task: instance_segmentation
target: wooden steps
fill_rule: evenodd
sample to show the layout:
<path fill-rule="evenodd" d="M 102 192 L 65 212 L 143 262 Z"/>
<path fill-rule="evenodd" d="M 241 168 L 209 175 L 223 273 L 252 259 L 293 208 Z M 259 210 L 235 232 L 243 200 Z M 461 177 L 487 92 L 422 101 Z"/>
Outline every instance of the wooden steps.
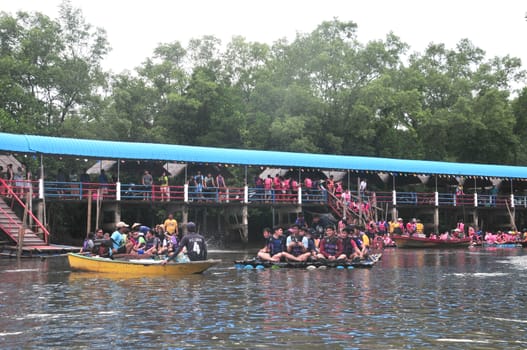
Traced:
<path fill-rule="evenodd" d="M 19 227 L 24 226 L 21 220 L 4 200 L 0 198 L 0 231 L 3 231 L 5 238 L 1 240 L 9 239 L 11 244 L 18 245 L 19 239 Z M 46 245 L 45 241 L 29 228 L 25 227 L 23 243 L 23 247 L 33 247 Z"/>

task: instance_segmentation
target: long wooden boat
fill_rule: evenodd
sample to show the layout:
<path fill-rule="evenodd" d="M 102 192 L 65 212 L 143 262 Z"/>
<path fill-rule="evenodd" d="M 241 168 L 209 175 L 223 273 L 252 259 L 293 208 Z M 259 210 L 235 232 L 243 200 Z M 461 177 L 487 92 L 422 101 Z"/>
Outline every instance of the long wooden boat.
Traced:
<path fill-rule="evenodd" d="M 381 259 L 382 255 L 380 252 L 375 254 L 372 254 L 366 259 L 351 261 L 345 261 L 333 260 L 335 261 L 324 260 L 300 262 L 277 262 L 263 261 L 257 258 L 242 260 L 234 260 L 235 267 L 247 269 L 248 268 L 308 268 L 306 269 L 315 268 L 371 268 Z"/>
<path fill-rule="evenodd" d="M 68 253 L 68 259 L 71 269 L 75 271 L 80 271 L 141 276 L 158 276 L 165 275 L 178 276 L 202 273 L 209 268 L 221 262 L 221 260 L 213 260 L 199 261 L 184 263 L 180 263 L 170 262 L 164 265 L 161 260 L 145 259 L 140 259 L 114 260 L 107 258 L 86 256 L 74 253 Z"/>
<path fill-rule="evenodd" d="M 416 237 L 404 236 L 399 236 L 397 235 L 392 237 L 396 244 L 398 248 L 466 248 L 470 246 L 471 242 L 471 238 L 467 237 L 462 239 L 436 239 Z"/>

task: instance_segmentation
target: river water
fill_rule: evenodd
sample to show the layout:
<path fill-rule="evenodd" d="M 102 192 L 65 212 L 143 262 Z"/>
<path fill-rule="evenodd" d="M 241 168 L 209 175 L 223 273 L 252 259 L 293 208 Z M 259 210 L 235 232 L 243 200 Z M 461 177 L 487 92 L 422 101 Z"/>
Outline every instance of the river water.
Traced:
<path fill-rule="evenodd" d="M 193 349 L 271 349 L 275 348 L 306 349 L 416 349 L 429 348 L 452 349 L 527 349 L 527 251 L 521 248 L 509 249 L 472 248 L 464 250 L 418 250 L 386 249 L 381 261 L 371 269 L 337 270 L 270 269 L 260 270 L 236 269 L 232 261 L 251 254 L 247 253 L 214 253 L 211 258 L 222 258 L 224 263 L 201 274 L 180 278 L 155 277 L 147 278 L 110 278 L 95 274 L 70 272 L 66 257 L 28 260 L 0 259 L 0 348 L 5 349 L 110 349 Z"/>

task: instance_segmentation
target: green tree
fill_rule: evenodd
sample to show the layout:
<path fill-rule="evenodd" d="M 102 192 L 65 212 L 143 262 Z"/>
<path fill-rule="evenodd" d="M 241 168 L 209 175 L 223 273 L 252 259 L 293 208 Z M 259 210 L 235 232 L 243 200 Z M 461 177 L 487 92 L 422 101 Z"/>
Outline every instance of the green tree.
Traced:
<path fill-rule="evenodd" d="M 100 62 L 109 49 L 104 30 L 94 28 L 85 22 L 80 10 L 74 8 L 66 1 L 60 5 L 60 17 L 55 21 L 42 14 L 19 12 L 14 17 L 2 12 L 0 16 L 0 73 L 0 79 L 4 88 L 0 96 L 0 108 L 25 132 L 36 132 L 46 134 L 64 134 L 63 126 L 67 119 L 75 117 L 82 120 L 88 117 L 88 112 L 93 105 L 101 102 L 99 94 L 101 89 L 105 87 L 107 76 L 101 71 Z M 8 127 L 14 123 L 5 123 L 2 127 Z"/>

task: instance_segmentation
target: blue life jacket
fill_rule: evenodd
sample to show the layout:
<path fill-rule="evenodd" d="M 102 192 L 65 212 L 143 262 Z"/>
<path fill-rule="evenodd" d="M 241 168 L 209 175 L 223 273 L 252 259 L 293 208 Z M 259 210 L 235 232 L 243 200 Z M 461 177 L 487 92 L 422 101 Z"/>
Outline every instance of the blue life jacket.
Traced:
<path fill-rule="evenodd" d="M 270 237 L 269 244 L 270 251 L 270 255 L 272 256 L 278 253 L 283 252 L 283 240 L 281 237 L 279 238 Z"/>
<path fill-rule="evenodd" d="M 363 246 L 363 243 L 361 239 L 357 238 L 353 237 L 355 238 L 352 238 L 355 242 L 356 243 L 359 250 L 362 250 Z"/>

